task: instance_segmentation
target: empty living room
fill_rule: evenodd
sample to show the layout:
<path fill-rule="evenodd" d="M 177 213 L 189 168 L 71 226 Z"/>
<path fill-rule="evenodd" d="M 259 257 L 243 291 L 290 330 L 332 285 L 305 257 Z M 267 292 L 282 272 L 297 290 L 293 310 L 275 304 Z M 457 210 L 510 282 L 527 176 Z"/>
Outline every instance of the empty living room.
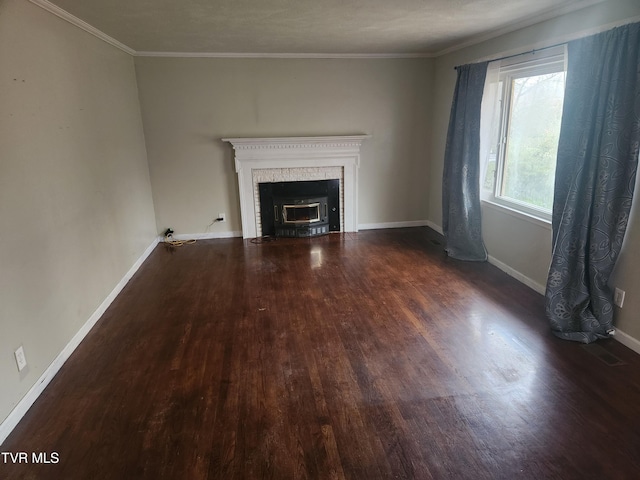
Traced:
<path fill-rule="evenodd" d="M 140 0 L 0 0 L 0 218 L 3 222 L 0 287 L 0 479 L 8 479 L 584 479 L 640 478 L 640 205 L 635 195 L 640 137 L 640 4 L 635 0 L 458 0 L 346 0 L 338 3 L 303 0 Z"/>

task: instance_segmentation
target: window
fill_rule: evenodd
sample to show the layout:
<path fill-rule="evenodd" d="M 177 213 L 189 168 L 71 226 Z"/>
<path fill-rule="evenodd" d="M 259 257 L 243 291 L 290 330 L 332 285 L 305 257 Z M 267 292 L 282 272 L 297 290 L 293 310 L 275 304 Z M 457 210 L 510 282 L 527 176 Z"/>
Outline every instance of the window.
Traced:
<path fill-rule="evenodd" d="M 492 92 L 488 94 L 489 108 L 483 104 L 483 122 L 490 123 L 483 128 L 489 137 L 485 157 L 483 188 L 484 199 L 550 221 L 553 198 L 556 159 L 562 112 L 566 69 L 564 47 L 539 53 L 531 54 L 525 59 L 518 57 L 493 69 L 495 73 L 494 80 L 487 78 Z M 496 113 L 491 115 L 487 111 Z"/>

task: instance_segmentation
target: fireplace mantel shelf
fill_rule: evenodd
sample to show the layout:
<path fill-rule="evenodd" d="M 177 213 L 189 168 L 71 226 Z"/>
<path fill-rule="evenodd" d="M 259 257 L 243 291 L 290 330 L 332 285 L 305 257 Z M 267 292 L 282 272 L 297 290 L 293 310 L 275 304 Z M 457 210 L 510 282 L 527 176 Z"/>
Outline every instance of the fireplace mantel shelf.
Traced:
<path fill-rule="evenodd" d="M 357 232 L 357 171 L 360 161 L 360 148 L 364 140 L 371 137 L 367 135 L 350 135 L 344 136 L 241 138 L 225 138 L 221 141 L 229 142 L 233 147 L 235 155 L 235 166 L 238 177 L 243 234 L 243 238 L 255 238 L 258 234 L 258 218 L 256 206 L 256 193 L 254 171 L 269 169 L 291 169 L 328 168 L 341 167 L 343 171 L 342 184 L 344 191 L 344 230 L 348 232 Z"/>
<path fill-rule="evenodd" d="M 339 158 L 349 154 L 356 154 L 356 161 L 359 162 L 359 152 L 362 142 L 370 135 L 352 135 L 350 136 L 291 137 L 247 138 L 226 138 L 221 140 L 231 143 L 235 152 L 235 162 L 236 172 L 239 172 L 243 165 L 243 161 L 250 160 L 267 162 L 274 159 L 289 160 L 303 157 L 307 158 L 332 157 Z M 290 168 L 289 164 L 282 168 Z"/>

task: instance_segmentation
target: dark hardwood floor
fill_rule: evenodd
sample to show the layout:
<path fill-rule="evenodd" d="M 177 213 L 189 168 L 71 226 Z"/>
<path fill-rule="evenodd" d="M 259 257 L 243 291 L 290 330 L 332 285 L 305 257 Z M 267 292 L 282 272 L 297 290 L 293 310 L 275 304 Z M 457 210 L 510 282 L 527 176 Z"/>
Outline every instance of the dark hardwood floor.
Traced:
<path fill-rule="evenodd" d="M 206 241 L 175 249 L 160 244 L 83 342 L 0 449 L 4 452 L 57 452 L 58 464 L 0 464 L 0 478 L 57 479 L 341 479 L 640 479 L 640 357 L 615 341 L 601 342 L 602 352 L 552 337 L 543 314 L 543 298 L 490 265 L 460 262 L 446 258 L 438 235 L 425 227 L 332 235 L 313 239 L 280 240 L 259 244 L 237 239 Z M 621 365 L 611 366 L 599 352 L 615 356 Z"/>

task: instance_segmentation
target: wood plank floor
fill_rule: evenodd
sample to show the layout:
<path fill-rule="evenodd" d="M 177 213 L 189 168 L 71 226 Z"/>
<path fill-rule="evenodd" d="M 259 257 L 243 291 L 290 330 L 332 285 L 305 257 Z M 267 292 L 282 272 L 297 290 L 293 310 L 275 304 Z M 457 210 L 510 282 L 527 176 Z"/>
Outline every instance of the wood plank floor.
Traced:
<path fill-rule="evenodd" d="M 598 344 L 625 364 L 612 367 L 584 346 L 553 338 L 544 317 L 542 297 L 488 264 L 463 263 L 446 258 L 437 234 L 425 227 L 331 235 L 314 239 L 279 240 L 260 244 L 234 239 L 204 241 L 177 249 L 159 245 L 2 446 L 2 452 L 57 452 L 60 463 L 43 465 L 0 463 L 0 478 L 55 479 L 390 479 L 640 479 L 640 357 L 614 340 Z"/>

